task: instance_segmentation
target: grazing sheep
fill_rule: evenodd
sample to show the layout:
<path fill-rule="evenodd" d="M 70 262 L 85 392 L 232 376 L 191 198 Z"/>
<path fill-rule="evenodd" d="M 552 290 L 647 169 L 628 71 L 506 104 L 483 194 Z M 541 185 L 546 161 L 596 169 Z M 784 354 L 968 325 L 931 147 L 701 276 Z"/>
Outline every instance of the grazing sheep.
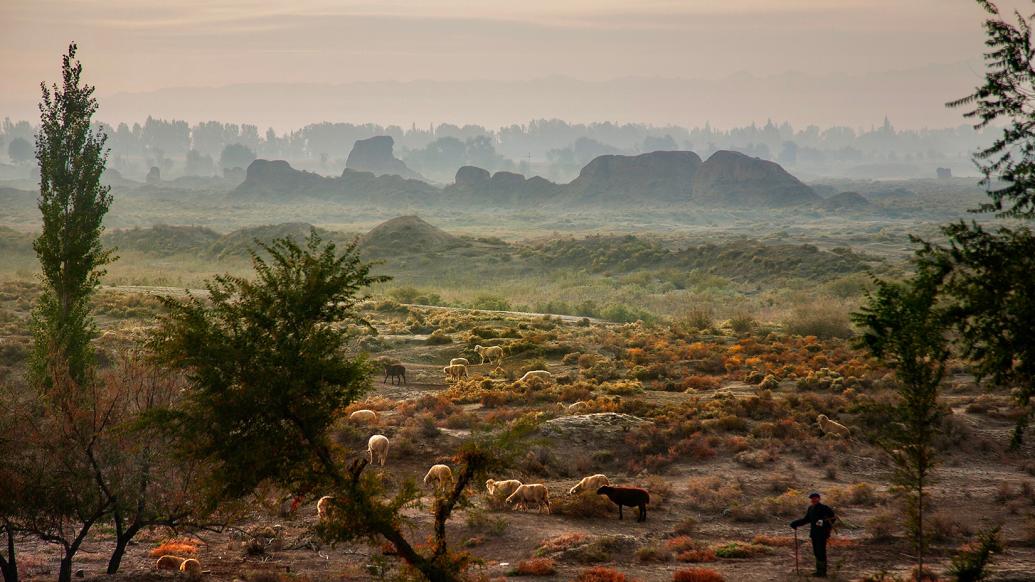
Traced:
<path fill-rule="evenodd" d="M 321 520 L 328 516 L 333 507 L 331 503 L 334 499 L 334 496 L 323 496 L 317 502 L 316 506 L 318 517 Z"/>
<path fill-rule="evenodd" d="M 506 503 L 522 509 L 527 509 L 528 503 L 536 503 L 540 514 L 544 506 L 548 515 L 550 511 L 549 492 L 543 484 L 522 484 L 506 499 Z"/>
<path fill-rule="evenodd" d="M 185 560 L 180 564 L 179 569 L 180 572 L 186 574 L 190 577 L 200 576 L 202 573 L 202 568 L 200 563 L 197 559 L 190 558 Z"/>
<path fill-rule="evenodd" d="M 519 480 L 512 480 L 496 481 L 492 479 L 488 479 L 486 482 L 486 488 L 490 496 L 495 497 L 507 498 L 517 490 L 522 484 Z"/>
<path fill-rule="evenodd" d="M 470 364 L 469 360 L 465 358 L 452 358 L 449 363 L 451 365 L 460 365 L 469 366 Z"/>
<path fill-rule="evenodd" d="M 424 484 L 428 485 L 435 481 L 435 489 L 446 489 L 453 485 L 453 477 L 452 472 L 449 466 L 441 464 L 436 464 L 431 467 L 424 478 Z"/>
<path fill-rule="evenodd" d="M 545 370 L 534 370 L 526 372 L 521 378 L 520 381 L 525 382 L 530 382 L 534 380 L 548 382 L 552 379 L 552 374 Z"/>
<path fill-rule="evenodd" d="M 586 412 L 589 408 L 589 403 L 582 401 L 576 401 L 568 406 L 566 410 L 568 414 L 575 415 L 580 414 Z"/>
<path fill-rule="evenodd" d="M 453 365 L 450 365 L 443 368 L 443 372 L 445 375 L 447 380 L 457 380 L 468 377 L 467 366 L 460 364 Z"/>
<path fill-rule="evenodd" d="M 501 365 L 504 355 L 503 347 L 497 346 L 492 346 L 484 347 L 477 344 L 474 349 L 481 359 L 480 363 L 483 364 L 495 361 L 497 366 Z"/>
<path fill-rule="evenodd" d="M 375 411 L 367 409 L 363 409 L 361 410 L 356 410 L 349 415 L 349 419 L 352 421 L 358 422 L 366 424 L 377 422 L 377 414 Z"/>
<path fill-rule="evenodd" d="M 169 570 L 178 571 L 186 558 L 173 555 L 163 555 L 156 561 L 156 568 L 159 570 Z"/>
<path fill-rule="evenodd" d="M 590 492 L 593 491 L 597 491 L 601 486 L 610 485 L 610 482 L 606 475 L 600 474 L 596 474 L 584 478 L 577 484 L 569 490 L 569 495 L 575 495 L 584 491 Z"/>
<path fill-rule="evenodd" d="M 650 500 L 648 491 L 642 488 L 626 487 L 614 487 L 605 485 L 598 488 L 597 495 L 605 495 L 614 503 L 618 505 L 619 509 L 619 517 L 623 520 L 622 506 L 639 507 L 638 522 L 646 521 L 647 511 L 646 507 Z"/>
<path fill-rule="evenodd" d="M 826 435 L 832 435 L 840 437 L 846 437 L 850 435 L 850 429 L 843 425 L 835 421 L 830 420 L 826 415 L 821 414 L 817 416 L 817 421 L 820 427 Z"/>
<path fill-rule="evenodd" d="M 389 364 L 385 366 L 385 377 L 383 381 L 383 384 L 387 382 L 390 376 L 394 385 L 396 381 L 398 378 L 402 384 L 406 384 L 406 367 L 400 364 Z"/>
<path fill-rule="evenodd" d="M 369 460 L 371 464 L 376 462 L 383 467 L 386 463 L 389 446 L 389 439 L 383 435 L 372 435 L 368 441 L 368 448 Z"/>

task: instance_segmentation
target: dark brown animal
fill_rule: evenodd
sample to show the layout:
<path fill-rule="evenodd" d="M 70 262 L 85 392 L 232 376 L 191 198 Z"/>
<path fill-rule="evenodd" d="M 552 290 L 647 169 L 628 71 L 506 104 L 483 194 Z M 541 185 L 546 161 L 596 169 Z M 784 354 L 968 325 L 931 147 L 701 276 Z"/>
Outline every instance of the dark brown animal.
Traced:
<path fill-rule="evenodd" d="M 400 364 L 390 364 L 385 366 L 386 375 L 383 383 L 387 383 L 390 376 L 394 384 L 396 384 L 396 379 L 399 378 L 402 384 L 406 384 L 406 368 Z"/>
<path fill-rule="evenodd" d="M 619 509 L 619 517 L 623 520 L 622 506 L 639 507 L 638 522 L 646 521 L 647 512 L 646 507 L 650 500 L 648 491 L 642 488 L 626 487 L 617 487 L 605 485 L 598 488 L 597 495 L 605 495 L 614 503 L 618 505 Z"/>

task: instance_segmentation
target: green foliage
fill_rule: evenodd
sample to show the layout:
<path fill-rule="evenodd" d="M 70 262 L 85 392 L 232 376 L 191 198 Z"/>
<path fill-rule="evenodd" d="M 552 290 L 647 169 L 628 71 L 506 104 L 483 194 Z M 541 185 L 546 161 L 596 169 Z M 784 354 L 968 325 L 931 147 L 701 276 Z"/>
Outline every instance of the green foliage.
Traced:
<path fill-rule="evenodd" d="M 993 558 L 994 554 L 1002 552 L 1004 548 L 1000 534 L 1001 527 L 996 527 L 992 529 L 980 532 L 974 542 L 969 543 L 962 547 L 957 555 L 953 557 L 947 573 L 955 578 L 956 582 L 979 582 L 988 578 L 987 568 Z"/>
<path fill-rule="evenodd" d="M 938 389 L 945 372 L 945 362 L 949 354 L 945 335 L 944 314 L 935 304 L 940 278 L 938 273 L 922 270 L 912 280 L 899 284 L 876 280 L 875 292 L 868 295 L 867 302 L 853 318 L 864 331 L 859 343 L 895 371 L 899 401 L 893 409 L 891 437 L 884 445 L 889 452 L 895 467 L 894 480 L 906 490 L 907 524 L 922 568 L 926 542 L 924 531 L 925 490 L 936 462 L 934 444 L 944 414 L 937 404 Z"/>
<path fill-rule="evenodd" d="M 211 483 L 216 498 L 244 496 L 266 479 L 291 486 L 313 480 L 313 463 L 331 463 L 327 434 L 336 413 L 367 389 L 370 367 L 364 360 L 348 358 L 343 353 L 349 338 L 347 327 L 336 324 L 361 320 L 354 311 L 361 289 L 386 278 L 369 275 L 370 265 L 361 262 L 353 244 L 339 256 L 333 243 L 325 244 L 314 230 L 302 247 L 290 239 L 278 239 L 269 245 L 259 244 L 270 257 L 268 261 L 252 253 L 255 281 L 228 275 L 219 276 L 208 283 L 209 301 L 191 295 L 187 300 L 162 299 L 168 313 L 162 317 L 149 346 L 162 363 L 185 370 L 190 384 L 180 406 L 165 413 L 163 420 L 173 430 L 186 456 L 212 464 Z"/>
<path fill-rule="evenodd" d="M 1030 332 L 1031 322 L 1035 320 L 1035 235 L 1030 228 L 1022 227 L 1012 229 L 1003 226 L 992 233 L 977 225 L 960 222 L 943 228 L 949 239 L 948 247 L 924 243 L 918 253 L 918 268 L 943 279 L 940 290 L 948 319 L 957 333 L 962 353 L 976 363 L 975 369 L 980 377 L 990 377 L 996 385 L 1011 388 L 1023 413 L 1018 420 L 1013 445 L 1018 445 L 1032 413 L 1031 399 L 1035 389 L 1035 340 Z"/>
<path fill-rule="evenodd" d="M 974 161 L 986 176 L 983 182 L 992 201 L 980 206 L 979 211 L 996 212 L 1001 216 L 1035 218 L 1035 119 L 1032 115 L 1032 96 L 1030 88 L 1035 82 L 1035 50 L 1032 45 L 1031 17 L 1026 18 L 1016 11 L 1016 24 L 1003 20 L 996 5 L 989 0 L 976 0 L 990 16 L 984 23 L 988 50 L 984 55 L 987 69 L 984 84 L 976 88 L 973 94 L 948 103 L 948 107 L 973 106 L 963 116 L 976 120 L 975 129 L 985 128 L 994 123 L 1003 122 L 1002 134 L 990 145 L 975 154 Z"/>
<path fill-rule="evenodd" d="M 112 202 L 108 187 L 101 185 L 100 178 L 106 164 L 105 135 L 91 130 L 91 120 L 97 109 L 93 86 L 81 84 L 82 66 L 75 58 L 77 47 L 73 42 L 64 56 L 62 67 L 63 87 L 53 85 L 52 90 L 42 83 L 41 124 L 36 143 L 36 155 L 40 168 L 40 197 L 38 205 L 42 215 L 42 232 L 33 245 L 42 269 L 45 286 L 32 318 L 34 345 L 31 373 L 36 383 L 46 383 L 50 367 L 56 365 L 65 370 L 76 384 L 84 384 L 87 380 L 94 356 L 88 342 L 96 332 L 89 312 L 89 299 L 105 272 L 100 268 L 112 260 L 112 255 L 101 246 L 102 221 Z"/>

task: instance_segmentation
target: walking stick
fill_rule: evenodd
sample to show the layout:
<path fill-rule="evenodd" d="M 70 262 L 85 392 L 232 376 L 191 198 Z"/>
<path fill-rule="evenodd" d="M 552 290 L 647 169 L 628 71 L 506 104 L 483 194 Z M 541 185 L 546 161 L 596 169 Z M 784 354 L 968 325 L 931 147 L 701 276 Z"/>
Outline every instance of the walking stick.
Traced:
<path fill-rule="evenodd" d="M 798 535 L 797 528 L 794 528 L 794 543 L 795 565 L 796 575 L 800 577 L 799 558 L 799 548 Z"/>

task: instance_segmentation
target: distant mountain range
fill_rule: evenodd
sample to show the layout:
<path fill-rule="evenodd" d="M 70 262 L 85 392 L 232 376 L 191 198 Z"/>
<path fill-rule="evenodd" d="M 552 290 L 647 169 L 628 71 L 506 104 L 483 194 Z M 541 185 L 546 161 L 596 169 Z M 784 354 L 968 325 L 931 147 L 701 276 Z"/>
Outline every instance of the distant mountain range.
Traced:
<path fill-rule="evenodd" d="M 583 167 L 578 177 L 567 184 L 557 184 L 537 176 L 529 178 L 512 172 L 490 172 L 473 166 L 460 167 L 453 183 L 441 189 L 423 181 L 392 153 L 392 138 L 385 136 L 357 141 L 342 176 L 333 178 L 294 169 L 285 161 L 256 160 L 248 167 L 245 179 L 230 195 L 236 198 L 288 201 L 304 198 L 331 199 L 345 204 L 356 203 L 450 205 L 488 205 L 519 207 L 533 205 L 580 206 L 611 206 L 668 205 L 686 203 L 713 206 L 785 207 L 820 202 L 820 195 L 775 163 L 730 151 L 718 151 L 705 161 L 692 151 L 657 151 L 634 156 L 614 155 L 599 156 Z"/>

